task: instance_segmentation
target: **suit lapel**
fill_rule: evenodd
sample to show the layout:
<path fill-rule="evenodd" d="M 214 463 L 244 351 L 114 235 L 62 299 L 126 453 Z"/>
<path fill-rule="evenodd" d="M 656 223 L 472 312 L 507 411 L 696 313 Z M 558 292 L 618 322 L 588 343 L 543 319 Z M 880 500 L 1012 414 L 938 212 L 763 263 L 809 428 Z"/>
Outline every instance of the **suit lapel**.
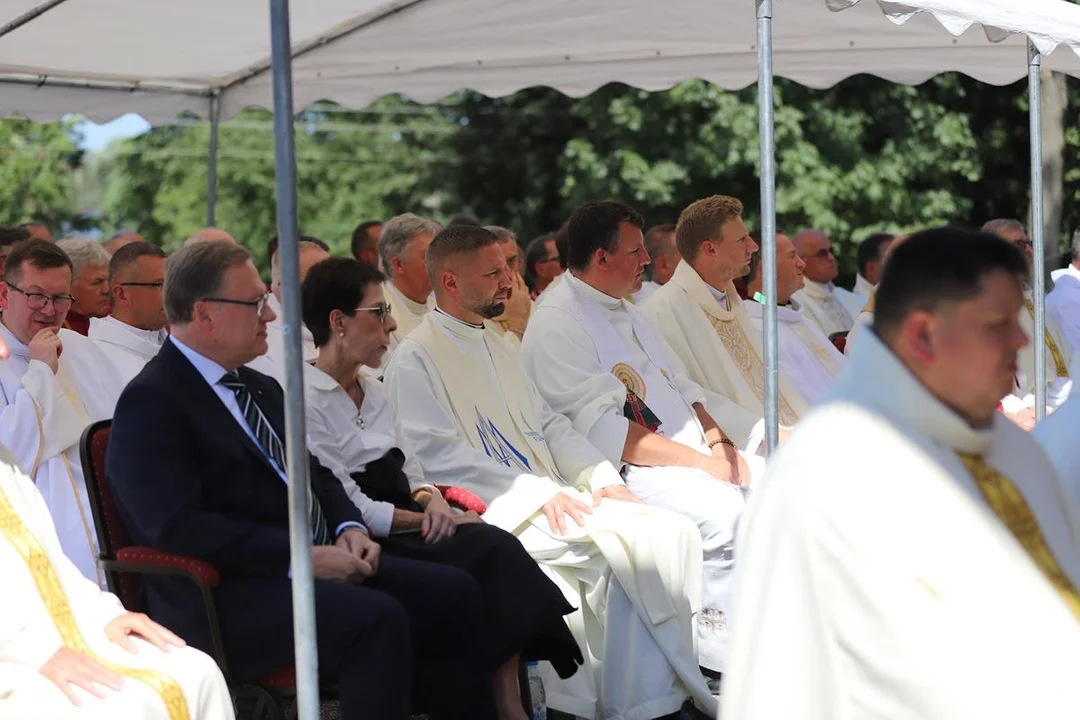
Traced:
<path fill-rule="evenodd" d="M 170 341 L 166 341 L 155 359 L 166 363 L 170 370 L 180 376 L 181 380 L 176 386 L 183 389 L 182 396 L 196 407 L 196 413 L 200 421 L 213 428 L 223 428 L 225 432 L 237 437 L 247 450 L 257 458 L 269 470 L 279 477 L 277 470 L 263 451 L 239 423 L 233 416 L 217 394 L 190 362 Z"/>

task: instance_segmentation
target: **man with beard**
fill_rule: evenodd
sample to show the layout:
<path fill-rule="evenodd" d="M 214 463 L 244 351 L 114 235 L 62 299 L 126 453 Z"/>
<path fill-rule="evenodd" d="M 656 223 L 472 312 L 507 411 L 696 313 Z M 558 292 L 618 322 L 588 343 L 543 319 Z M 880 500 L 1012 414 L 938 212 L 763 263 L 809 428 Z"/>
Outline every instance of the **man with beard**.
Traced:
<path fill-rule="evenodd" d="M 732 282 L 749 274 L 751 256 L 759 248 L 750 236 L 742 218 L 743 204 L 736 198 L 716 195 L 696 201 L 682 211 L 676 227 L 676 242 L 682 257 L 670 281 L 655 292 L 642 308 L 687 370 L 690 377 L 702 387 L 729 398 L 758 419 L 763 418 L 765 379 L 761 333 L 753 324 Z M 806 408 L 805 402 L 782 372 L 780 380 L 779 420 L 783 426 L 793 426 Z"/>
<path fill-rule="evenodd" d="M 694 660 L 691 619 L 700 597 L 701 543 L 694 525 L 677 515 L 642 505 L 626 488 L 612 464 L 561 416 L 550 409 L 527 376 L 515 350 L 485 329 L 484 322 L 501 314 L 511 286 L 505 258 L 494 233 L 476 226 L 459 226 L 440 231 L 429 247 L 427 261 L 437 305 L 395 351 L 385 378 L 408 440 L 429 482 L 461 485 L 479 495 L 489 506 L 482 519 L 515 535 L 580 610 L 568 618 L 587 664 L 568 680 L 545 676 L 547 703 L 554 709 L 586 717 L 666 717 L 681 710 L 685 717 L 701 717 L 686 701 L 690 696 L 706 713 L 715 714 L 717 706 Z"/>

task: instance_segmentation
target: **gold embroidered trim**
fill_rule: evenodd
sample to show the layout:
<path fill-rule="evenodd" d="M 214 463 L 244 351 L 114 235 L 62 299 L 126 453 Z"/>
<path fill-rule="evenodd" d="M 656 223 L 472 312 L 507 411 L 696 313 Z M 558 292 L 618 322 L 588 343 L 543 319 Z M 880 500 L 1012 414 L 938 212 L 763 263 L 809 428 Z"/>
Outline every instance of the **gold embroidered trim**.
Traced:
<path fill-rule="evenodd" d="M 760 402 L 764 403 L 764 385 L 765 371 L 764 364 L 754 351 L 749 340 L 738 321 L 734 320 L 724 321 L 706 313 L 715 331 L 748 385 Z M 787 426 L 793 426 L 799 418 L 781 392 L 779 398 L 779 408 L 780 422 Z"/>
<path fill-rule="evenodd" d="M 876 295 L 876 287 L 875 290 L 871 292 L 870 296 L 866 304 L 862 310 L 863 313 L 875 313 Z"/>
<path fill-rule="evenodd" d="M 1075 616 L 1080 622 L 1080 593 L 1060 566 L 1047 542 L 1029 505 L 1012 481 L 991 466 L 980 456 L 957 453 L 959 457 L 973 478 L 980 492 L 997 517 L 1001 520 L 1045 576 L 1053 585 Z"/>
<path fill-rule="evenodd" d="M 14 510 L 4 490 L 0 487 L 0 530 L 28 567 L 44 604 L 65 647 L 86 654 L 120 675 L 142 682 L 153 690 L 163 701 L 170 720 L 189 720 L 189 712 L 185 696 L 177 681 L 166 673 L 142 668 L 129 668 L 105 661 L 94 653 L 80 632 L 71 606 L 55 568 L 43 546 Z"/>
<path fill-rule="evenodd" d="M 29 393 L 27 393 L 33 403 L 38 431 L 38 446 L 31 470 L 27 475 L 32 479 L 34 479 L 41 462 L 44 448 L 45 431 L 43 426 L 42 411 L 36 399 Z"/>
<path fill-rule="evenodd" d="M 833 378 L 839 377 L 842 368 L 836 361 L 834 356 L 820 343 L 814 335 L 803 326 L 803 320 L 790 324 L 791 329 L 804 345 L 829 374 Z"/>
<path fill-rule="evenodd" d="M 1048 326 L 1044 328 L 1045 342 L 1052 356 L 1055 366 L 1056 376 L 1060 378 L 1069 378 L 1068 368 Z M 1025 297 L 1025 306 L 1030 315 L 1034 320 L 1034 307 L 1031 300 Z"/>
<path fill-rule="evenodd" d="M 67 473 L 75 501 L 78 508 L 80 517 L 92 558 L 97 556 L 96 547 L 93 540 L 93 532 L 91 528 L 91 523 L 88 521 L 81 497 L 69 463 L 66 456 L 66 451 L 62 451 L 60 455 Z M 106 584 L 100 568 L 95 561 L 95 572 L 98 582 L 98 586 L 104 588 Z"/>

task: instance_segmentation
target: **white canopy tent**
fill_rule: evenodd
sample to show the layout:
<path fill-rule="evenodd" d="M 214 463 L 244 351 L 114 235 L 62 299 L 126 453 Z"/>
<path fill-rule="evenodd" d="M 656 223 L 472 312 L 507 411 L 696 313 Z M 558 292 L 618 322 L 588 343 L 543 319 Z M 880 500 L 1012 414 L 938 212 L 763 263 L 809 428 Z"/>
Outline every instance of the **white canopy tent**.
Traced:
<path fill-rule="evenodd" d="M 292 489 L 307 485 L 307 466 L 303 462 L 304 428 L 292 110 L 325 98 L 356 109 L 389 92 L 428 102 L 467 87 L 496 97 L 532 85 L 548 85 L 571 95 L 583 95 L 613 80 L 656 91 L 697 76 L 729 89 L 759 82 L 764 279 L 768 305 L 765 324 L 770 449 L 776 442 L 775 201 L 772 84 L 774 72 L 810 86 L 826 87 L 854 74 L 869 73 L 900 83 L 919 83 L 940 72 L 960 71 L 986 83 L 1005 84 L 1029 75 L 1032 99 L 1034 242 L 1037 268 L 1043 257 L 1038 107 L 1040 66 L 1080 76 L 1080 8 L 1059 0 L 781 0 L 774 22 L 772 0 L 756 0 L 756 24 L 750 0 L 348 0 L 308 0 L 289 8 L 288 0 L 256 0 L 3 0 L 0 4 L 0 114 L 18 113 L 42 121 L 75 111 L 100 121 L 133 111 L 155 124 L 188 109 L 216 123 L 249 106 L 274 107 L 279 228 L 286 328 L 286 387 L 299 716 L 305 720 L 319 717 L 307 495 Z M 1043 329 L 1042 274 L 1036 274 L 1036 338 Z M 1039 411 L 1044 407 L 1045 378 L 1037 378 Z M 1038 342 L 1036 370 L 1044 367 Z M 1049 53 L 1062 43 L 1072 49 Z M 212 132 L 211 169 L 216 140 Z"/>

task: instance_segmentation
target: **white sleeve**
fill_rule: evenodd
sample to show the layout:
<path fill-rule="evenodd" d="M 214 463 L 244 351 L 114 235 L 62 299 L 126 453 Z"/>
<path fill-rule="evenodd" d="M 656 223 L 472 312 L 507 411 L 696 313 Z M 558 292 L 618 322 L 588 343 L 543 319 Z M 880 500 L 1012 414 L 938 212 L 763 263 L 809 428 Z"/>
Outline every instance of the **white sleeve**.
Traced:
<path fill-rule="evenodd" d="M 390 534 L 395 506 L 389 502 L 377 501 L 367 496 L 353 479 L 340 451 L 340 443 L 335 433 L 331 432 L 325 417 L 318 406 L 310 397 L 306 405 L 307 437 L 308 450 L 316 456 L 320 463 L 337 477 L 350 500 L 360 511 L 373 536 L 384 537 Z M 358 432 L 354 425 L 347 428 L 340 428 L 338 432 Z"/>
<path fill-rule="evenodd" d="M 404 437 L 420 463 L 427 482 L 462 486 L 478 495 L 488 506 L 484 521 L 512 533 L 528 520 L 560 490 L 553 479 L 519 472 L 496 461 L 470 445 L 453 417 L 448 398 L 440 383 L 437 391 L 434 379 L 438 373 L 427 365 L 430 361 L 419 343 L 406 339 L 397 349 L 385 374 L 385 383 L 401 422 Z"/>
<path fill-rule="evenodd" d="M 603 369 L 592 341 L 583 327 L 562 310 L 545 305 L 539 305 L 522 341 L 521 359 L 536 388 L 551 410 L 569 418 L 575 430 L 586 438 L 614 467 L 621 467 L 629 423 L 623 412 L 627 389 L 618 378 Z"/>
<path fill-rule="evenodd" d="M 6 374 L 0 381 L 3 394 L 0 400 L 3 404 L 0 414 L 0 443 L 13 454 L 19 467 L 32 478 L 40 464 L 79 442 L 84 426 L 78 419 L 81 415 L 68 400 L 50 367 L 42 361 L 31 360 L 21 379 L 15 379 Z"/>

